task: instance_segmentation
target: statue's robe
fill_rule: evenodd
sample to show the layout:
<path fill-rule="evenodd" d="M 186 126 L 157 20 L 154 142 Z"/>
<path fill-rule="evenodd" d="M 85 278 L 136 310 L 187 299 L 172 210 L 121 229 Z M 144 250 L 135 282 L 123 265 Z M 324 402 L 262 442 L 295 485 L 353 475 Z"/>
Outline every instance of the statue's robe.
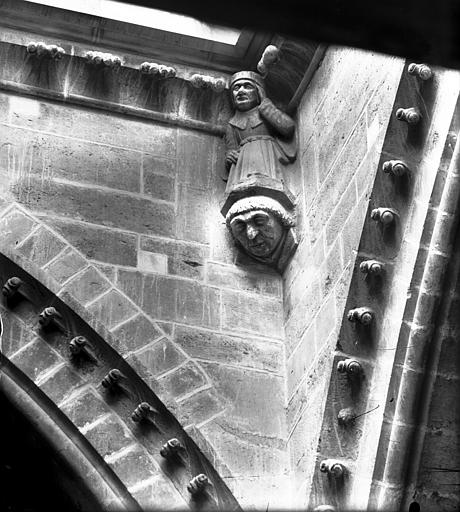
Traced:
<path fill-rule="evenodd" d="M 258 177 L 271 179 L 283 183 L 283 177 L 280 164 L 286 164 L 293 161 L 296 156 L 295 142 L 293 138 L 295 126 L 293 120 L 273 105 L 271 101 L 266 98 L 257 106 L 246 112 L 236 111 L 234 115 L 230 120 L 227 127 L 225 138 L 227 150 L 239 150 L 238 162 L 230 166 L 226 192 L 229 193 L 239 185 Z"/>

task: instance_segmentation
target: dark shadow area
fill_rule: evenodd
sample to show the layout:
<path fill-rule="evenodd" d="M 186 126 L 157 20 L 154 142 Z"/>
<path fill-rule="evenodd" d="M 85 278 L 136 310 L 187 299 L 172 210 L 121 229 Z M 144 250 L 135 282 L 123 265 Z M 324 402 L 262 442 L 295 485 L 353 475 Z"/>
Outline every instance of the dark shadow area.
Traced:
<path fill-rule="evenodd" d="M 42 512 L 53 510 L 59 510 L 69 512 L 76 512 L 83 509 L 75 505 L 68 490 L 69 485 L 75 484 L 74 494 L 78 495 L 78 483 L 73 481 L 56 459 L 50 446 L 33 430 L 27 421 L 11 404 L 1 392 L 0 394 L 0 409 L 2 413 L 2 445 L 0 451 L 0 480 L 2 484 L 2 491 L 0 495 L 0 511 L 5 512 Z"/>
<path fill-rule="evenodd" d="M 307 3 L 300 0 L 287 0 L 283 2 L 272 0 L 255 0 L 245 3 L 243 10 L 228 6 L 222 8 L 222 4 L 213 0 L 194 2 L 186 0 L 120 0 L 125 3 L 141 5 L 188 15 L 208 22 L 235 27 L 243 26 L 257 30 L 271 31 L 289 36 L 335 44 L 357 47 L 401 56 L 448 67 L 460 68 L 460 4 L 455 0 L 446 0 L 439 2 L 428 0 L 391 0 L 384 2 L 370 4 L 364 0 L 357 0 L 351 3 L 340 0 L 333 0 L 326 2 L 319 0 L 312 0 Z"/>

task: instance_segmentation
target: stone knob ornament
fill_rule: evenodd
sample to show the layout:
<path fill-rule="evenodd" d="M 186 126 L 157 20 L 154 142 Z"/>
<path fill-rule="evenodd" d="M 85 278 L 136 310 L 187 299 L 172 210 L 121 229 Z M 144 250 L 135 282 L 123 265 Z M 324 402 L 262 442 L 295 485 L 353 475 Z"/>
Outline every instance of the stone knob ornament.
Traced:
<path fill-rule="evenodd" d="M 2 289 L 2 294 L 8 299 L 9 299 L 16 295 L 19 290 L 19 288 L 23 285 L 23 281 L 18 277 L 12 277 L 7 280 Z"/>
<path fill-rule="evenodd" d="M 396 219 L 398 216 L 397 212 L 391 208 L 380 207 L 372 210 L 371 215 L 371 219 L 376 221 L 386 226 L 388 226 L 395 223 Z"/>
<path fill-rule="evenodd" d="M 390 160 L 383 163 L 382 168 L 383 172 L 387 174 L 399 177 L 409 173 L 409 169 L 407 165 L 403 161 L 399 160 Z"/>
<path fill-rule="evenodd" d="M 328 460 L 323 460 L 320 464 L 320 471 L 329 475 L 336 479 L 344 478 L 345 472 L 345 467 L 340 462 L 330 459 L 326 459 Z"/>
<path fill-rule="evenodd" d="M 113 388 L 119 384 L 122 380 L 126 378 L 119 369 L 113 369 L 109 371 L 107 375 L 103 378 L 101 383 L 104 388 L 108 389 Z"/>
<path fill-rule="evenodd" d="M 396 118 L 401 121 L 413 125 L 419 123 L 422 118 L 421 113 L 417 109 L 413 108 L 399 108 L 396 112 Z"/>
<path fill-rule="evenodd" d="M 165 458 L 168 459 L 180 454 L 181 453 L 185 452 L 185 448 L 177 438 L 172 438 L 166 442 L 160 450 L 160 455 Z"/>
<path fill-rule="evenodd" d="M 352 359 L 344 359 L 346 360 L 339 361 L 337 365 L 337 371 L 340 373 L 345 373 L 352 377 L 356 377 L 362 375 L 363 372 L 361 364 L 357 361 Z"/>
<path fill-rule="evenodd" d="M 141 402 L 136 408 L 133 412 L 131 418 L 133 422 L 139 423 L 144 420 L 149 420 L 153 422 L 153 415 L 159 412 L 146 402 Z"/>
<path fill-rule="evenodd" d="M 83 336 L 77 336 L 72 339 L 69 343 L 69 348 L 70 350 L 73 355 L 77 355 L 83 352 L 85 348 L 88 344 L 88 340 Z"/>
<path fill-rule="evenodd" d="M 356 416 L 355 411 L 350 407 L 346 407 L 348 408 L 341 409 L 338 414 L 337 418 L 339 425 L 346 426 L 351 425 L 354 421 Z"/>
<path fill-rule="evenodd" d="M 187 486 L 187 490 L 193 495 L 197 495 L 205 492 L 206 488 L 211 485 L 211 484 L 208 478 L 205 474 L 199 474 L 190 480 L 189 484 Z"/>
<path fill-rule="evenodd" d="M 359 323 L 363 325 L 370 325 L 374 318 L 374 312 L 370 308 L 366 307 L 362 307 L 349 310 L 347 317 L 350 322 L 355 322 Z"/>
<path fill-rule="evenodd" d="M 366 260 L 360 263 L 360 271 L 365 274 L 376 275 L 381 275 L 384 270 L 384 265 L 382 262 L 375 260 Z"/>
<path fill-rule="evenodd" d="M 40 313 L 39 318 L 39 322 L 41 326 L 46 327 L 50 326 L 50 325 L 54 324 L 58 325 L 62 317 L 60 313 L 53 307 L 47 307 Z"/>
<path fill-rule="evenodd" d="M 65 52 L 63 48 L 57 45 L 53 44 L 49 45 L 43 42 L 31 42 L 27 45 L 26 49 L 29 54 L 39 58 L 47 57 L 55 60 L 59 60 L 64 56 Z"/>
<path fill-rule="evenodd" d="M 430 67 L 425 64 L 421 63 L 422 64 L 411 63 L 408 67 L 408 73 L 424 81 L 428 80 L 433 77 L 433 72 Z"/>

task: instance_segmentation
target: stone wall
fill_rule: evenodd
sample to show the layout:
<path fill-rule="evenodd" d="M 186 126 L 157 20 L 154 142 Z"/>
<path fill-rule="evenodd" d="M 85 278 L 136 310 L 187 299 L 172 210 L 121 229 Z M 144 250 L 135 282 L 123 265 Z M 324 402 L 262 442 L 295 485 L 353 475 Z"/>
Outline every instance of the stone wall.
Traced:
<path fill-rule="evenodd" d="M 284 405 L 284 367 L 282 287 L 281 277 L 240 257 L 229 239 L 219 209 L 225 184 L 220 177 L 223 166 L 223 143 L 218 135 L 87 108 L 6 93 L 0 95 L 0 173 L 2 209 L 15 201 L 34 216 L 35 228 L 14 249 L 59 279 L 60 284 L 81 301 L 121 342 L 119 349 L 127 358 L 134 354 L 147 371 L 175 398 L 192 432 L 198 427 L 220 472 L 243 506 L 277 504 L 287 471 L 286 439 Z"/>
<path fill-rule="evenodd" d="M 350 49 L 330 47 L 306 91 L 298 110 L 300 172 L 288 175 L 290 188 L 296 191 L 298 200 L 300 242 L 298 250 L 283 277 L 284 289 L 286 351 L 288 444 L 290 448 L 291 465 L 295 504 L 303 507 L 308 501 L 319 433 L 327 392 L 333 355 L 363 224 L 386 130 L 403 66 L 402 59 Z"/>

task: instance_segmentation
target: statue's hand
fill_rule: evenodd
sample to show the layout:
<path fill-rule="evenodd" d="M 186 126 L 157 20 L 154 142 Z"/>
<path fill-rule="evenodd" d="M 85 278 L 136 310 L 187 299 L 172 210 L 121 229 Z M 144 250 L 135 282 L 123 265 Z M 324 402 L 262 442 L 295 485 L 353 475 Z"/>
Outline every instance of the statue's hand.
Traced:
<path fill-rule="evenodd" d="M 233 149 L 234 150 L 230 150 L 226 153 L 226 157 L 225 162 L 227 167 L 229 167 L 233 164 L 236 164 L 239 156 L 239 150 Z"/>

